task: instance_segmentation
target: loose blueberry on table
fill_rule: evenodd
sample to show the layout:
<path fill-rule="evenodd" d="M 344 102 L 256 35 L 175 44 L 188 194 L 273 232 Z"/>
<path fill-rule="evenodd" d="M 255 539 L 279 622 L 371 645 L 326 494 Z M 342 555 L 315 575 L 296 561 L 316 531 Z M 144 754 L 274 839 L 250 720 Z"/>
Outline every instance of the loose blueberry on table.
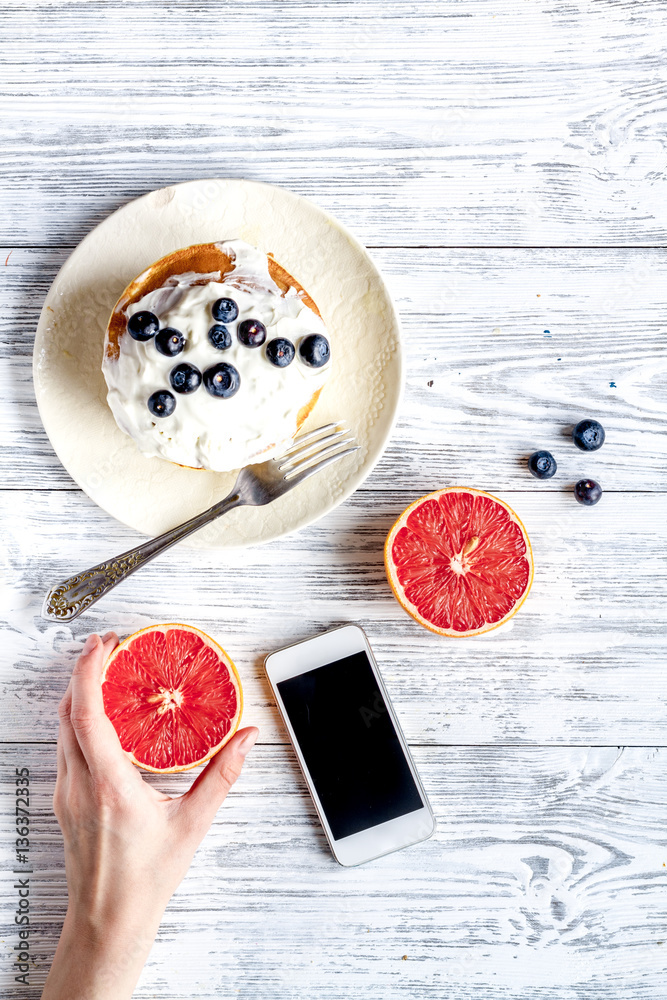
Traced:
<path fill-rule="evenodd" d="M 202 379 L 201 372 L 193 365 L 186 363 L 182 363 L 173 367 L 169 375 L 171 386 L 175 391 L 183 394 L 187 394 L 193 392 L 200 386 Z"/>
<path fill-rule="evenodd" d="M 303 339 L 299 346 L 299 354 L 303 362 L 310 367 L 318 368 L 323 366 L 328 362 L 330 355 L 330 349 L 328 340 L 323 336 L 319 334 L 311 334 Z"/>
<path fill-rule="evenodd" d="M 165 356 L 172 357 L 177 355 L 184 350 L 186 342 L 185 336 L 181 332 L 174 328 L 166 327 L 159 332 L 155 338 L 155 345 L 158 351 Z"/>
<path fill-rule="evenodd" d="M 295 349 L 293 344 L 287 338 L 275 338 L 269 342 L 266 348 L 266 354 L 269 361 L 274 365 L 278 367 L 286 367 L 293 361 L 295 354 Z"/>
<path fill-rule="evenodd" d="M 203 378 L 205 387 L 211 395 L 221 398 L 229 398 L 235 394 L 240 387 L 240 375 L 237 369 L 232 365 L 226 362 L 220 362 L 204 371 Z"/>
<path fill-rule="evenodd" d="M 573 443 L 580 449 L 584 451 L 594 451 L 600 448 L 604 442 L 605 438 L 605 433 L 601 424 L 597 421 L 590 419 L 584 419 L 577 424 L 573 431 Z"/>
<path fill-rule="evenodd" d="M 240 342 L 246 346 L 253 348 L 259 347 L 266 341 L 266 328 L 260 321 L 252 319 L 247 319 L 238 324 L 237 335 Z"/>
<path fill-rule="evenodd" d="M 131 316 L 128 321 L 128 331 L 134 340 L 141 341 L 147 341 L 151 339 L 158 333 L 159 327 L 159 321 L 157 316 L 149 311 L 139 311 Z"/>
<path fill-rule="evenodd" d="M 557 471 L 557 464 L 555 459 L 551 453 L 545 450 L 535 452 L 531 455 L 528 461 L 528 467 L 533 476 L 539 479 L 547 479 L 552 477 Z"/>
<path fill-rule="evenodd" d="M 166 417 L 171 415 L 174 411 L 176 404 L 175 397 L 167 390 L 155 391 L 149 398 L 147 404 L 150 411 L 154 416 L 161 417 Z"/>
<path fill-rule="evenodd" d="M 212 315 L 215 320 L 223 322 L 230 322 L 237 318 L 239 310 L 235 301 L 229 298 L 220 298 L 213 303 L 212 310 Z"/>
<path fill-rule="evenodd" d="M 579 503 L 587 506 L 591 506 L 597 503 L 600 499 L 602 495 L 602 489 L 598 483 L 590 479 L 582 479 L 575 484 L 574 491 L 575 497 Z"/>
<path fill-rule="evenodd" d="M 226 350 L 230 348 L 232 344 L 232 337 L 227 327 L 222 324 L 215 324 L 209 329 L 208 334 L 209 341 L 217 350 Z"/>

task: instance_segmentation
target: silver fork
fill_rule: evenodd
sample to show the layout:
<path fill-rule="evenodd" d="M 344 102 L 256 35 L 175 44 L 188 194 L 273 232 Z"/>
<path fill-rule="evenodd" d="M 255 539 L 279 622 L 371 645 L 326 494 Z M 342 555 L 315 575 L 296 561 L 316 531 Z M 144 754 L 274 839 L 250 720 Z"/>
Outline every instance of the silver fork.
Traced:
<path fill-rule="evenodd" d="M 297 438 L 281 457 L 256 465 L 247 466 L 241 470 L 230 494 L 207 510 L 176 527 L 120 555 L 73 576 L 54 587 L 46 594 L 41 616 L 48 621 L 67 622 L 73 620 L 135 571 L 178 542 L 236 507 L 247 505 L 266 505 L 317 473 L 358 449 L 354 439 L 339 421 L 322 426 Z"/>

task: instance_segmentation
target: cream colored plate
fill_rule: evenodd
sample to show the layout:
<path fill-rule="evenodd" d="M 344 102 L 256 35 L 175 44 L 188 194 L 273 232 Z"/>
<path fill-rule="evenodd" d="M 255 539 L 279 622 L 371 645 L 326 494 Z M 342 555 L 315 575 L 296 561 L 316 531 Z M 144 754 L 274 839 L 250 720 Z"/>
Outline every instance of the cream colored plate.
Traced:
<path fill-rule="evenodd" d="M 79 245 L 61 269 L 48 294 L 39 321 L 34 352 L 34 383 L 41 418 L 55 451 L 70 475 L 101 508 L 143 534 L 156 535 L 207 508 L 231 491 L 235 475 L 180 468 L 162 459 L 144 457 L 131 439 L 118 429 L 106 401 L 106 386 L 100 369 L 105 329 L 112 308 L 126 285 L 152 262 L 183 246 L 238 237 L 270 253 L 314 296 L 331 336 L 333 371 L 303 431 L 340 419 L 346 421 L 362 448 L 268 506 L 238 508 L 185 541 L 196 548 L 237 547 L 268 541 L 316 521 L 348 497 L 367 477 L 385 449 L 397 414 L 403 382 L 399 321 L 388 290 L 367 252 L 337 221 L 309 201 L 277 187 L 248 181 L 215 179 L 190 182 L 155 191 L 124 206 L 100 224 Z"/>

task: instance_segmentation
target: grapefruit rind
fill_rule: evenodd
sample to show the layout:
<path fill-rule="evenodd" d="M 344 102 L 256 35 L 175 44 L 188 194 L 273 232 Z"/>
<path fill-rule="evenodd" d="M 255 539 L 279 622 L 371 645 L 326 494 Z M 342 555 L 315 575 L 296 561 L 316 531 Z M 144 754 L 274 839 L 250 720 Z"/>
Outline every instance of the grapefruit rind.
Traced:
<path fill-rule="evenodd" d="M 384 548 L 384 562 L 388 581 L 395 597 L 404 610 L 417 622 L 434 633 L 452 637 L 467 637 L 486 633 L 495 630 L 510 620 L 523 604 L 532 586 L 534 571 L 532 548 L 528 534 L 523 523 L 514 510 L 506 503 L 488 492 L 468 487 L 458 487 L 454 486 L 435 491 L 419 498 L 405 509 L 389 531 Z M 459 630 L 440 628 L 424 617 L 413 603 L 409 601 L 398 578 L 392 555 L 394 541 L 400 529 L 406 525 L 409 515 L 427 501 L 432 499 L 437 500 L 442 496 L 449 492 L 462 493 L 469 493 L 476 496 L 488 497 L 506 510 L 510 517 L 520 528 L 526 545 L 525 557 L 529 565 L 529 577 L 523 593 L 506 615 L 497 622 L 487 623 L 477 629 Z"/>
<path fill-rule="evenodd" d="M 243 692 L 239 676 L 234 663 L 224 649 L 208 635 L 195 627 L 181 623 L 168 623 L 149 626 L 130 635 L 116 646 L 107 659 L 101 677 L 101 684 L 104 684 L 109 668 L 118 654 L 122 650 L 126 649 L 144 634 L 162 631 L 164 633 L 175 628 L 198 635 L 206 645 L 211 647 L 218 654 L 229 670 L 230 679 L 236 691 L 238 702 L 237 710 L 229 730 L 218 744 L 211 748 L 202 758 L 187 764 L 164 768 L 155 767 L 137 759 L 132 751 L 124 749 L 126 755 L 132 763 L 141 769 L 152 773 L 167 774 L 190 770 L 205 764 L 229 742 L 239 728 L 243 710 Z"/>

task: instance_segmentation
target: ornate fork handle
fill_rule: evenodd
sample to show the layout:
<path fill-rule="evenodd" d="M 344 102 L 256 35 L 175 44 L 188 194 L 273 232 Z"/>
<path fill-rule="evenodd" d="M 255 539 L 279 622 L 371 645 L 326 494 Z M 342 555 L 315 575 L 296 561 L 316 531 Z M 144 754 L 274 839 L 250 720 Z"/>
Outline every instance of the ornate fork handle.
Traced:
<path fill-rule="evenodd" d="M 51 589 L 46 596 L 42 611 L 42 617 L 51 621 L 66 622 L 74 619 L 131 574 L 161 553 L 192 533 L 232 509 L 244 503 L 238 492 L 232 492 L 226 498 L 184 523 L 114 558 L 74 575 Z"/>

